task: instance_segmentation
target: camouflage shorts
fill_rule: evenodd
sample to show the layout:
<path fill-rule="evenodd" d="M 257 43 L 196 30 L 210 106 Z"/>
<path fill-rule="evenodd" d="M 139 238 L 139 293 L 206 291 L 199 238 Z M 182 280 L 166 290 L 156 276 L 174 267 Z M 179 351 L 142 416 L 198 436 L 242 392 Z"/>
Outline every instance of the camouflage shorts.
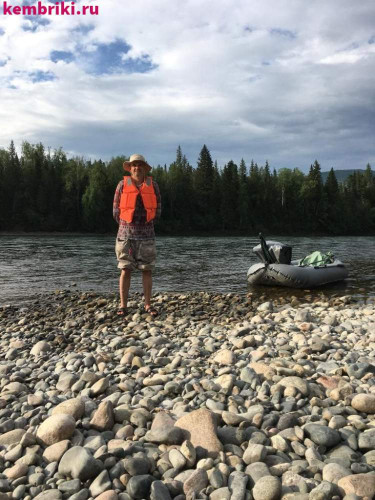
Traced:
<path fill-rule="evenodd" d="M 156 247 L 154 239 L 148 240 L 138 240 L 130 239 L 122 240 L 117 238 L 116 243 L 115 250 L 118 262 L 118 269 L 129 269 L 133 270 L 137 269 L 142 270 L 153 270 L 155 265 L 156 255 Z"/>

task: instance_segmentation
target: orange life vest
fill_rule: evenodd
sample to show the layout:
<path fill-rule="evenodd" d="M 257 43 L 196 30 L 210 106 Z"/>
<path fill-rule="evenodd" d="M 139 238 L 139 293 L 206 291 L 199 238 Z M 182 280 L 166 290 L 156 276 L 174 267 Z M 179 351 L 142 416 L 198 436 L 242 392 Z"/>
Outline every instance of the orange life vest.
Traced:
<path fill-rule="evenodd" d="M 140 194 L 146 211 L 147 219 L 148 223 L 156 217 L 157 200 L 151 177 L 147 177 L 139 189 L 133 183 L 130 176 L 124 176 L 123 190 L 121 195 L 119 207 L 120 209 L 120 218 L 128 223 L 132 222 L 136 205 L 137 197 Z"/>

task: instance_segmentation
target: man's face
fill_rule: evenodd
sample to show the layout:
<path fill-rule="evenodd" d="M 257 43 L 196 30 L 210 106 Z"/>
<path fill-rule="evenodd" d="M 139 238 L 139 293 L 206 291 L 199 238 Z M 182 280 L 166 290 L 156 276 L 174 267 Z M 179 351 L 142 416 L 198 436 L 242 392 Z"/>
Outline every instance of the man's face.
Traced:
<path fill-rule="evenodd" d="M 145 167 L 143 163 L 135 161 L 131 165 L 131 170 L 130 172 L 132 177 L 138 180 L 144 178 L 145 174 Z"/>

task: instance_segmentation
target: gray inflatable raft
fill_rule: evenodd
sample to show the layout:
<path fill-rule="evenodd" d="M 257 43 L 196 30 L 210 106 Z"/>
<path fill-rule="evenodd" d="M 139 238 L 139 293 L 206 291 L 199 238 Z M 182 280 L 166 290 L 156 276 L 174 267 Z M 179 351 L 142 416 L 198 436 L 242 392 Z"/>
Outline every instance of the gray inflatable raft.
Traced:
<path fill-rule="evenodd" d="M 343 263 L 335 258 L 333 263 L 329 264 L 324 267 L 304 267 L 298 266 L 298 261 L 292 261 L 290 265 L 274 263 L 270 264 L 264 263 L 258 263 L 251 266 L 247 273 L 247 279 L 250 284 L 255 285 L 266 285 L 281 286 L 297 288 L 308 288 L 315 287 L 343 280 L 348 276 L 348 272 Z"/>
<path fill-rule="evenodd" d="M 260 234 L 261 244 L 254 247 L 253 251 L 262 262 L 252 265 L 247 272 L 247 280 L 252 285 L 266 285 L 281 286 L 297 288 L 309 288 L 316 287 L 343 280 L 348 276 L 348 272 L 343 263 L 339 259 L 334 259 L 332 263 L 327 264 L 323 266 L 299 266 L 300 260 L 291 261 L 292 247 L 275 241 L 266 241 Z"/>

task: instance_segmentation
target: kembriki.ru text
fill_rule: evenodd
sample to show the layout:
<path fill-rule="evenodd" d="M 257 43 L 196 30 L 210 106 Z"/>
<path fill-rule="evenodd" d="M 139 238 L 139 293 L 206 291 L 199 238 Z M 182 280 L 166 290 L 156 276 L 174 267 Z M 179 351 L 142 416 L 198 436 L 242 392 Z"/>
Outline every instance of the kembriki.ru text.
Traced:
<path fill-rule="evenodd" d="M 57 2 L 53 5 L 47 4 L 46 6 L 43 2 L 39 1 L 32 5 L 13 5 L 6 1 L 3 1 L 2 6 L 2 14 L 10 16 L 16 15 L 25 16 L 57 15 L 58 16 L 69 15 L 67 16 L 81 15 L 85 16 L 89 15 L 99 15 L 99 5 L 81 5 L 77 6 L 75 2 Z"/>

